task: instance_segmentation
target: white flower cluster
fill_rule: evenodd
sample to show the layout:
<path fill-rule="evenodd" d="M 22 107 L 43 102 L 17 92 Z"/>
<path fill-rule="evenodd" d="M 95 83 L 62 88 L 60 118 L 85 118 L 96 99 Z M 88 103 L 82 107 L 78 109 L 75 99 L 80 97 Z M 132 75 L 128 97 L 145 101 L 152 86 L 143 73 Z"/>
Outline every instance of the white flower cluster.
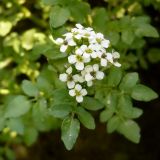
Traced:
<path fill-rule="evenodd" d="M 107 67 L 111 64 L 117 67 L 119 67 L 122 65 L 117 61 L 120 57 L 120 56 L 118 52 L 111 52 L 107 51 L 110 45 L 110 41 L 105 39 L 103 34 L 94 32 L 92 28 L 88 27 L 89 28 L 85 28 L 80 24 L 76 24 L 75 28 L 71 29 L 71 32 L 69 32 L 63 35 L 64 38 L 59 38 L 55 40 L 55 43 L 60 46 L 60 51 L 64 53 L 68 53 L 68 60 L 69 66 L 66 70 L 66 73 L 60 74 L 59 79 L 62 81 L 67 83 L 67 88 L 68 86 L 70 96 L 75 96 L 77 101 L 79 103 L 83 101 L 83 96 L 87 95 L 87 90 L 84 88 L 81 87 L 86 85 L 89 87 L 93 85 L 93 81 L 96 80 L 101 80 L 103 79 L 105 75 L 103 71 L 101 70 L 105 67 Z"/>

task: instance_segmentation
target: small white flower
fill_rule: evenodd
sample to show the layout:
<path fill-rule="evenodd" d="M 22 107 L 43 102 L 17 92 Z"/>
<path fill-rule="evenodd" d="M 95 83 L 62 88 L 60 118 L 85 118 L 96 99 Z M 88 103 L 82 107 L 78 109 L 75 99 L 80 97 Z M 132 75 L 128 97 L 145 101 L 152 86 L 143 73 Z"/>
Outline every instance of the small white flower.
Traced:
<path fill-rule="evenodd" d="M 76 46 L 76 44 L 70 34 L 71 33 L 65 33 L 67 34 L 63 35 L 67 37 L 65 39 L 59 38 L 56 39 L 55 42 L 57 45 L 60 45 L 60 51 L 62 52 L 66 52 L 67 48 L 70 46 Z"/>
<path fill-rule="evenodd" d="M 69 89 L 74 88 L 75 84 L 74 77 L 73 79 L 72 72 L 72 67 L 70 67 L 65 71 L 67 72 L 59 75 L 59 79 L 63 82 L 67 82 L 67 85 Z"/>
<path fill-rule="evenodd" d="M 83 45 L 79 48 L 82 50 L 83 54 L 83 56 L 87 58 L 92 57 L 93 58 L 97 58 L 97 52 L 94 51 L 94 45 L 92 44 L 88 46 L 87 45 Z"/>
<path fill-rule="evenodd" d="M 76 84 L 75 88 L 70 90 L 69 91 L 69 95 L 73 97 L 75 96 L 78 103 L 79 101 L 79 103 L 83 102 L 83 96 L 87 95 L 87 93 L 86 89 L 82 89 L 82 86 L 78 84 Z"/>
<path fill-rule="evenodd" d="M 75 82 L 83 83 L 85 80 L 81 75 L 77 74 L 73 75 L 73 78 Z"/>
<path fill-rule="evenodd" d="M 104 78 L 104 73 L 101 71 L 99 71 L 99 65 L 97 64 L 92 65 L 94 66 L 88 65 L 86 66 L 84 70 L 84 71 L 81 72 L 82 76 L 84 76 L 84 77 L 86 81 L 92 83 L 89 81 L 92 81 L 96 79 L 101 80 Z"/>
<path fill-rule="evenodd" d="M 83 70 L 84 68 L 84 63 L 86 63 L 90 62 L 90 58 L 89 57 L 87 58 L 83 56 L 83 52 L 80 52 L 82 51 L 78 49 L 74 52 L 77 54 L 73 55 L 73 54 L 68 57 L 68 62 L 71 64 L 75 64 L 76 69 L 79 70 Z"/>
<path fill-rule="evenodd" d="M 97 43 L 101 45 L 102 47 L 107 48 L 109 47 L 110 43 L 110 41 L 105 39 L 103 34 L 99 33 L 95 34 L 97 35 L 92 36 L 89 38 L 89 42 L 94 44 Z"/>

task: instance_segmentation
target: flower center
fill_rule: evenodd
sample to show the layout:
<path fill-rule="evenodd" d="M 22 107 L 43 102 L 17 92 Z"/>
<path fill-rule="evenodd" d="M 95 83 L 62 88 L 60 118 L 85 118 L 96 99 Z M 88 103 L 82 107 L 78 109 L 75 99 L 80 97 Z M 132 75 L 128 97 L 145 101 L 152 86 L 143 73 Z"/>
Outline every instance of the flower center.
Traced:
<path fill-rule="evenodd" d="M 100 38 L 96 38 L 97 43 L 101 44 L 102 40 Z"/>
<path fill-rule="evenodd" d="M 68 81 L 73 81 L 73 77 L 70 75 L 68 75 L 67 80 Z"/>
<path fill-rule="evenodd" d="M 92 50 L 88 48 L 88 49 L 85 50 L 87 54 L 88 52 L 89 54 L 92 53 Z"/>
<path fill-rule="evenodd" d="M 96 76 L 96 72 L 95 71 L 91 71 L 93 72 L 90 72 L 91 76 L 95 77 Z"/>
<path fill-rule="evenodd" d="M 80 96 L 81 95 L 80 91 L 76 90 L 75 89 L 76 96 Z"/>
<path fill-rule="evenodd" d="M 76 57 L 77 61 L 82 62 L 83 62 L 83 60 L 82 56 L 78 55 L 76 55 Z"/>

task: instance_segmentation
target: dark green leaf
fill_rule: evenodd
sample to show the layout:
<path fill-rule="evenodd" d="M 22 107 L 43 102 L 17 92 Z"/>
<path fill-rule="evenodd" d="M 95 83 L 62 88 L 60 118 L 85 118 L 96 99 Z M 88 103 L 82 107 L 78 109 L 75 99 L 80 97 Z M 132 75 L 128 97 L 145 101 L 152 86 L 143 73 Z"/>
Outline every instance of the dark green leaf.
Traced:
<path fill-rule="evenodd" d="M 140 139 L 140 129 L 137 123 L 132 120 L 127 120 L 123 122 L 119 125 L 118 130 L 121 134 L 123 134 L 126 138 L 135 143 L 139 143 Z"/>
<path fill-rule="evenodd" d="M 78 22 L 83 23 L 85 19 L 89 13 L 90 12 L 90 8 L 89 4 L 85 2 L 77 1 L 78 2 L 70 3 L 69 7 L 70 13 L 71 11 L 71 16 L 73 17 L 76 22 Z"/>
<path fill-rule="evenodd" d="M 157 38 L 159 37 L 159 35 L 156 29 L 157 28 L 155 28 L 149 24 L 144 24 L 140 26 L 136 29 L 135 34 L 138 36 L 152 37 Z"/>
<path fill-rule="evenodd" d="M 75 143 L 79 133 L 80 128 L 80 124 L 78 120 L 71 117 L 67 117 L 67 118 L 63 120 L 61 128 L 61 138 L 64 143 L 66 148 L 68 149 L 66 150 L 71 150 L 73 147 Z"/>
<path fill-rule="evenodd" d="M 128 96 L 120 96 L 118 103 L 118 104 L 117 108 L 119 113 L 123 116 L 125 117 L 129 117 L 132 116 L 133 110 L 132 102 L 130 97 Z"/>
<path fill-rule="evenodd" d="M 152 63 L 158 63 L 160 60 L 160 49 L 158 48 L 153 48 L 149 50 L 147 54 L 148 60 Z"/>
<path fill-rule="evenodd" d="M 135 86 L 139 79 L 138 73 L 134 72 L 132 73 L 127 73 L 123 78 L 121 83 L 120 84 L 120 89 L 123 90 L 127 91 L 131 91 L 131 89 Z"/>
<path fill-rule="evenodd" d="M 107 77 L 107 85 L 110 86 L 114 87 L 118 85 L 120 83 L 122 75 L 122 71 L 121 68 L 113 67 L 112 67 L 110 71 L 108 76 Z"/>
<path fill-rule="evenodd" d="M 24 92 L 26 95 L 36 97 L 39 93 L 38 89 L 37 88 L 31 81 L 25 80 L 22 82 L 22 88 Z"/>
<path fill-rule="evenodd" d="M 17 118 L 11 118 L 13 119 L 9 119 L 6 124 L 8 128 L 9 127 L 12 131 L 15 131 L 20 134 L 23 134 L 24 132 L 24 125 L 21 119 Z"/>
<path fill-rule="evenodd" d="M 81 107 L 78 107 L 77 110 L 78 118 L 80 121 L 86 128 L 91 129 L 95 129 L 95 122 L 93 116 L 91 114 Z"/>
<path fill-rule="evenodd" d="M 122 41 L 129 45 L 131 45 L 135 37 L 134 32 L 130 29 L 126 29 L 122 31 Z"/>
<path fill-rule="evenodd" d="M 50 108 L 49 113 L 51 115 L 57 118 L 63 118 L 69 114 L 72 110 L 72 106 L 68 104 L 62 104 L 64 103 L 56 105 L 55 105 Z"/>
<path fill-rule="evenodd" d="M 56 7 L 53 7 L 50 13 L 50 23 L 52 27 L 56 28 L 62 26 L 64 23 L 65 25 L 65 22 L 69 19 L 70 15 L 70 13 L 68 9 L 67 8 L 63 8 L 58 6 L 54 6 Z"/>
<path fill-rule="evenodd" d="M 94 98 L 88 97 L 84 97 L 84 100 L 82 104 L 83 107 L 89 110 L 91 110 L 95 111 L 103 108 L 104 106 L 101 102 Z"/>
<path fill-rule="evenodd" d="M 114 113 L 113 110 L 112 110 L 108 108 L 107 108 L 101 112 L 100 115 L 100 121 L 102 122 L 106 122 L 112 117 Z"/>
<path fill-rule="evenodd" d="M 42 0 L 42 4 L 43 3 L 47 5 L 53 5 L 58 4 L 58 1 L 60 0 Z"/>
<path fill-rule="evenodd" d="M 150 101 L 157 98 L 158 96 L 158 94 L 148 87 L 140 84 L 137 85 L 133 88 L 132 93 L 131 95 L 133 99 L 140 101 Z"/>
<path fill-rule="evenodd" d="M 107 125 L 107 129 L 108 133 L 111 133 L 115 131 L 119 126 L 121 122 L 120 118 L 119 117 L 115 115 L 116 116 L 114 116 L 111 118 L 109 120 Z"/>
<path fill-rule="evenodd" d="M 25 96 L 20 95 L 15 97 L 9 102 L 9 103 L 6 107 L 5 116 L 6 118 L 11 117 L 18 117 L 23 115 L 28 112 L 31 106 L 30 103 Z"/>
<path fill-rule="evenodd" d="M 30 146 L 37 140 L 38 134 L 37 130 L 34 128 L 29 127 L 31 128 L 29 128 L 27 127 L 24 134 L 24 141 L 28 147 L 29 146 Z"/>

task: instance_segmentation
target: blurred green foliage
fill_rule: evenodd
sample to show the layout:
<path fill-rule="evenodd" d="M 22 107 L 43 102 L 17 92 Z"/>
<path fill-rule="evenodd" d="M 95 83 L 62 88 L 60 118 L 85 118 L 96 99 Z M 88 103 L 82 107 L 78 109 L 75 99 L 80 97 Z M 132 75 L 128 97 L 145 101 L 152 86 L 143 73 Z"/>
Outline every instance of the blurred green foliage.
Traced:
<path fill-rule="evenodd" d="M 37 140 L 39 132 L 44 132 L 56 129 L 61 127 L 62 133 L 62 139 L 67 149 L 71 150 L 77 138 L 80 128 L 80 122 L 88 129 L 95 129 L 95 120 L 89 110 L 96 111 L 101 109 L 100 117 L 100 121 L 107 123 L 107 132 L 117 131 L 133 142 L 138 143 L 140 138 L 140 129 L 137 123 L 133 119 L 140 117 L 143 111 L 132 104 L 132 99 L 140 101 L 148 101 L 157 98 L 157 94 L 149 88 L 139 83 L 138 73 L 129 71 L 135 71 L 141 67 L 147 70 L 151 63 L 158 63 L 160 59 L 159 39 L 158 28 L 160 8 L 160 0 L 130 0 L 126 1 L 118 0 L 102 0 L 98 2 L 89 0 L 42 0 L 42 2 L 37 0 L 30 1 L 22 0 L 6 0 L 0 2 L 0 116 L 0 131 L 1 129 L 0 142 L 4 145 L 0 147 L 0 159 L 16 159 L 10 147 L 14 144 L 24 143 L 29 146 Z M 101 32 L 110 40 L 112 45 L 121 55 L 121 69 L 117 69 L 113 68 L 105 73 L 109 75 L 101 82 L 97 82 L 95 86 L 89 91 L 89 96 L 85 98 L 83 103 L 77 106 L 76 102 L 69 96 L 64 84 L 58 80 L 58 76 L 64 69 L 64 64 L 66 61 L 66 55 L 62 55 L 54 44 L 52 39 L 59 37 L 76 23 L 80 23 L 86 26 L 92 26 L 97 32 Z M 151 13 L 147 12 L 148 8 L 154 9 L 155 13 Z"/>

